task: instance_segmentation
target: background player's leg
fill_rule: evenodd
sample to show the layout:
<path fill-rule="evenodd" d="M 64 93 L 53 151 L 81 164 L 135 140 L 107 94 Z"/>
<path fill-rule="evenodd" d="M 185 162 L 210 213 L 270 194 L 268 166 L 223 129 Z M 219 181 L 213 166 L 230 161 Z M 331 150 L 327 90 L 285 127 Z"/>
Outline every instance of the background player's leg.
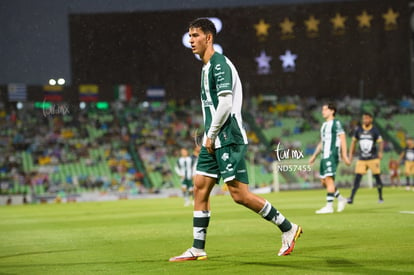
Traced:
<path fill-rule="evenodd" d="M 360 186 L 360 183 L 362 178 L 362 174 L 356 174 L 355 177 L 353 186 L 350 197 L 348 199 L 348 203 L 351 204 L 353 203 L 354 197 L 356 193 Z"/>
<path fill-rule="evenodd" d="M 317 214 L 327 214 L 332 213 L 334 212 L 333 208 L 333 204 L 335 192 L 335 186 L 333 177 L 329 176 L 326 177 L 322 179 L 322 186 L 323 184 L 326 188 L 327 193 L 326 198 L 326 205 L 322 208 L 316 211 Z"/>
<path fill-rule="evenodd" d="M 184 182 L 182 185 L 182 190 L 184 201 L 184 206 L 188 206 L 189 204 L 189 195 L 187 186 L 186 186 Z"/>
<path fill-rule="evenodd" d="M 383 202 L 383 198 L 382 193 L 383 186 L 380 176 L 380 174 L 375 174 L 374 177 L 376 181 L 376 184 L 378 192 L 379 199 L 379 203 L 382 203 Z"/>
<path fill-rule="evenodd" d="M 406 174 L 406 190 L 410 190 L 410 175 L 408 174 Z"/>

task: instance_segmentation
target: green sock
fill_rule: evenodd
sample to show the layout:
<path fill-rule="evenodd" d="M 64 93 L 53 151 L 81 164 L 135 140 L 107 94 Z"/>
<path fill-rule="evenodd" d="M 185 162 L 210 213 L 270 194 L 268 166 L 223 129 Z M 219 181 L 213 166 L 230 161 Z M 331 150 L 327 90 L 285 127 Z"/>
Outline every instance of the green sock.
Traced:
<path fill-rule="evenodd" d="M 326 198 L 327 204 L 328 206 L 332 206 L 333 205 L 334 197 L 334 193 L 329 193 L 328 191 Z"/>
<path fill-rule="evenodd" d="M 210 211 L 205 210 L 207 211 L 194 211 L 193 216 L 193 237 L 194 235 L 193 246 L 194 248 L 203 249 L 205 248 L 205 244 L 208 225 L 209 225 L 210 217 Z"/>
<path fill-rule="evenodd" d="M 262 209 L 257 213 L 261 215 L 262 215 L 263 218 L 277 225 L 282 232 L 286 232 L 288 231 L 292 228 L 292 224 L 276 209 L 266 200 L 265 204 Z"/>

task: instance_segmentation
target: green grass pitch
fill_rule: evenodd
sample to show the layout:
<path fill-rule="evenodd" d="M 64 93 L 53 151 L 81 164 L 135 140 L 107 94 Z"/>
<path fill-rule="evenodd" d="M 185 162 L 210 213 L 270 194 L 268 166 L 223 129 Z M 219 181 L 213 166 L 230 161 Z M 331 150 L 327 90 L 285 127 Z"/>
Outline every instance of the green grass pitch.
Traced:
<path fill-rule="evenodd" d="M 303 226 L 304 233 L 298 240 L 295 250 L 290 256 L 278 257 L 277 253 L 280 247 L 280 230 L 254 213 L 234 203 L 228 195 L 212 197 L 212 214 L 207 239 L 208 260 L 172 263 L 168 262 L 169 257 L 180 254 L 192 244 L 192 209 L 184 206 L 182 198 L 128 200 L 105 202 L 0 206 L 0 274 L 405 274 L 414 273 L 414 192 L 400 189 L 384 188 L 385 203 L 378 205 L 376 189 L 360 189 L 353 205 L 348 205 L 344 212 L 327 215 L 317 215 L 313 212 L 324 205 L 325 190 L 289 191 L 262 195 L 270 201 L 290 220 Z M 350 190 L 343 189 L 342 193 L 347 196 Z"/>

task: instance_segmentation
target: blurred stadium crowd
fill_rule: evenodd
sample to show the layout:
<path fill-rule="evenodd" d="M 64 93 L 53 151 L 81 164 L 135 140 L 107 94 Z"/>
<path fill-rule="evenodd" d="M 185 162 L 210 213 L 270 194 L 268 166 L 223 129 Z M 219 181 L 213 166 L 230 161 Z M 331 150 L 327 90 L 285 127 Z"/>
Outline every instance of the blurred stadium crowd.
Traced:
<path fill-rule="evenodd" d="M 24 194 L 25 200 L 38 201 L 48 197 L 65 198 L 86 192 L 115 193 L 128 195 L 160 192 L 168 188 L 179 188 L 180 180 L 173 170 L 181 148 L 193 149 L 201 140 L 203 130 L 202 116 L 199 101 L 137 102 L 133 100 L 127 103 L 115 102 L 104 110 L 91 103 L 85 109 L 68 108 L 69 112 L 58 114 L 39 109 L 26 102 L 24 108 L 10 111 L 0 108 L 0 195 Z M 272 164 L 275 160 L 275 147 L 282 143 L 283 148 L 299 150 L 304 153 L 304 159 L 286 160 L 298 164 L 307 164 L 307 159 L 318 143 L 320 125 L 323 120 L 320 111 L 323 100 L 312 97 L 287 96 L 282 98 L 260 96 L 245 100 L 244 119 L 250 144 L 247 162 L 253 187 L 271 186 L 274 178 Z M 380 129 L 385 141 L 384 157 L 382 161 L 383 181 L 388 184 L 388 162 L 398 158 L 399 151 L 404 147 L 406 137 L 414 135 L 414 98 L 363 100 L 352 98 L 343 98 L 336 101 L 338 108 L 337 116 L 344 126 L 350 143 L 353 130 L 359 122 L 362 111 L 370 111 L 374 116 L 374 123 Z M 318 183 L 318 167 L 313 167 L 312 171 L 290 171 L 278 173 L 282 188 L 310 188 L 311 183 Z M 343 166 L 339 168 L 338 184 L 350 187 L 353 180 L 353 167 Z"/>

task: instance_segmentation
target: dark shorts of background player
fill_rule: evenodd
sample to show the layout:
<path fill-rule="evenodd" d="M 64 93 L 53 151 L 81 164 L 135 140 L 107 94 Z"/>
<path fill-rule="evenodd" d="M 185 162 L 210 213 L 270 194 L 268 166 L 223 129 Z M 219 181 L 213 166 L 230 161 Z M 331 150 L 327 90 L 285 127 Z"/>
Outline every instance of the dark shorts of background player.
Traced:
<path fill-rule="evenodd" d="M 246 144 L 241 145 L 237 144 L 234 144 L 222 147 L 215 150 L 214 154 L 209 154 L 207 150 L 204 146 L 201 149 L 198 160 L 196 169 L 196 173 L 202 175 L 218 179 L 217 180 L 217 185 L 221 177 L 222 177 L 225 183 L 235 179 L 240 182 L 247 184 L 249 183 L 248 178 L 248 174 L 246 165 L 245 160 L 245 155 L 247 148 Z"/>
<path fill-rule="evenodd" d="M 323 179 L 329 176 L 335 179 L 336 172 L 338 164 L 338 158 L 336 157 L 331 157 L 327 158 L 321 159 L 320 166 L 320 178 Z"/>
<path fill-rule="evenodd" d="M 182 187 L 186 188 L 188 190 L 192 190 L 193 188 L 193 181 L 190 179 L 185 179 L 183 180 L 182 181 Z"/>

